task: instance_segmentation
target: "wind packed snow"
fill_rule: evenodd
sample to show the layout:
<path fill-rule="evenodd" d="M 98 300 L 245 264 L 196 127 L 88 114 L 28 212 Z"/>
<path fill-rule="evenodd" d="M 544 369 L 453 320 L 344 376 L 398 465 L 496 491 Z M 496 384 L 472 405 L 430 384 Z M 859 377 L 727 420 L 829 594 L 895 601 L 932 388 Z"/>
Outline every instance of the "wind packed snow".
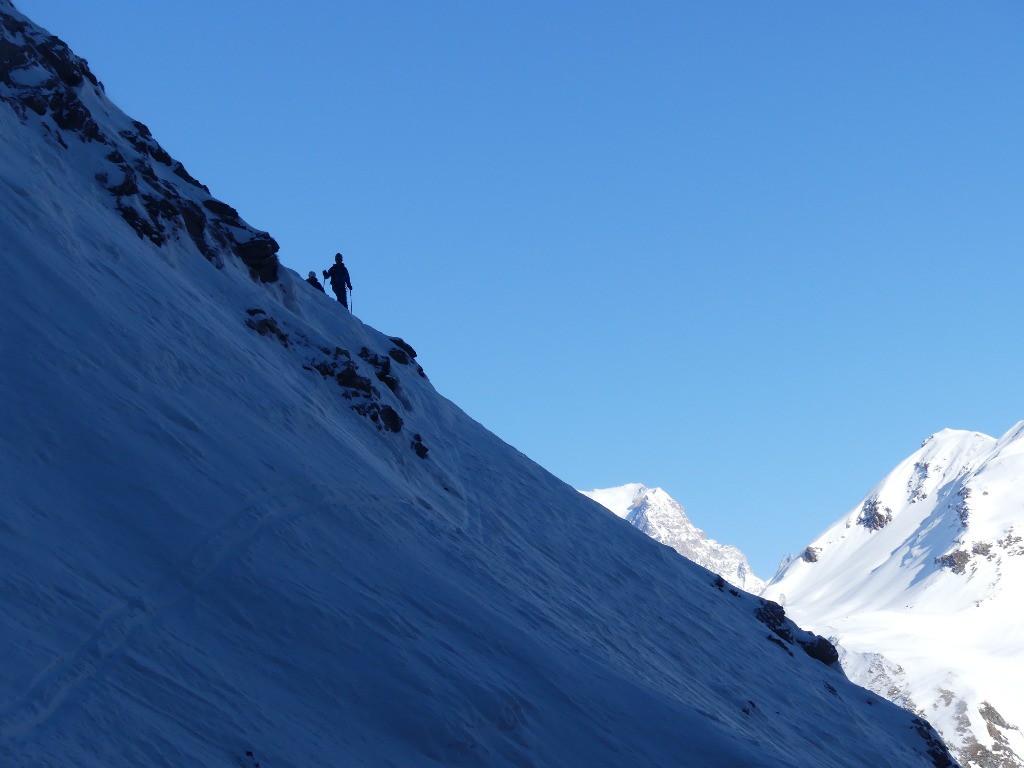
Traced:
<path fill-rule="evenodd" d="M 739 587 L 754 594 L 759 594 L 766 584 L 754 574 L 746 558 L 738 548 L 718 543 L 693 524 L 682 505 L 660 488 L 648 488 L 641 484 L 634 483 L 611 488 L 581 492 L 660 543 L 670 547 L 683 556 L 719 575 Z"/>
<path fill-rule="evenodd" d="M 369 328 L 277 263 L 269 240 L 210 195 L 108 100 L 81 63 L 0 0 L 0 363 L 0 765 L 90 768 L 177 766 L 272 768 L 327 766 L 947 766 L 944 747 L 925 722 L 852 684 L 827 659 L 830 646 L 799 630 L 772 605 L 733 589 L 610 515 L 491 434 L 432 389 L 407 343 Z"/>
<path fill-rule="evenodd" d="M 878 484 L 858 506 L 828 529 L 770 582 L 763 595 L 780 602 L 802 624 L 834 639 L 843 647 L 842 665 L 852 679 L 928 717 L 965 764 L 981 768 L 1024 765 L 1024 622 L 1021 617 L 1021 597 L 1024 593 L 1024 425 L 1023 421 L 998 440 L 979 433 L 949 430 L 936 433 Z"/>

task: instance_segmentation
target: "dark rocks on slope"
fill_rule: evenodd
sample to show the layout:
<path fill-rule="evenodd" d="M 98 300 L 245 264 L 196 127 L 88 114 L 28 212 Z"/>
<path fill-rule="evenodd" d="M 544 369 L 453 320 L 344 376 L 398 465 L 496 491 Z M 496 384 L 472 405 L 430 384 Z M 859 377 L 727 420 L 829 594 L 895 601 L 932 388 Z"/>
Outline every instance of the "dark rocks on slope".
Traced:
<path fill-rule="evenodd" d="M 127 136 L 139 152 L 148 155 L 161 164 L 167 166 L 171 166 L 173 162 L 169 154 L 155 141 L 149 128 L 145 124 L 133 119 L 133 125 L 138 133 L 133 135 L 128 132 L 122 132 L 122 135 L 129 134 Z"/>
<path fill-rule="evenodd" d="M 396 362 L 402 365 L 406 365 L 410 364 L 414 365 L 420 377 L 427 378 L 423 369 L 415 360 L 417 354 L 414 348 L 402 339 L 398 337 L 389 337 L 389 339 L 395 346 L 388 351 L 388 355 Z"/>
<path fill-rule="evenodd" d="M 828 666 L 833 666 L 838 662 L 839 656 L 838 652 L 834 645 L 824 637 L 802 630 L 786 617 L 784 609 L 780 604 L 761 598 L 759 607 L 755 611 L 756 618 L 770 628 L 777 637 L 791 645 L 797 645 L 808 655 Z"/>
<path fill-rule="evenodd" d="M 367 418 L 381 431 L 400 433 L 404 426 L 404 419 L 393 406 L 382 401 L 381 392 L 372 385 L 370 378 L 360 374 L 351 354 L 346 350 L 336 346 L 332 354 L 328 346 L 314 346 L 303 333 L 297 332 L 291 337 L 277 321 L 260 308 L 247 309 L 246 326 L 263 336 L 273 336 L 286 348 L 293 346 L 306 353 L 322 353 L 325 357 L 316 355 L 301 364 L 304 369 L 317 372 L 324 378 L 333 379 L 343 391 L 341 396 L 348 400 L 359 401 L 349 407 L 355 412 Z M 391 375 L 391 359 L 374 353 L 364 346 L 359 356 L 373 368 L 379 380 L 391 380 L 394 392 L 400 387 L 398 379 Z M 413 451 L 422 459 L 426 458 L 429 450 L 423 442 L 421 435 L 415 434 L 411 444 Z"/>
<path fill-rule="evenodd" d="M 806 643 L 799 643 L 804 650 L 810 657 L 819 661 L 828 666 L 835 664 L 839 659 L 839 655 L 835 646 L 825 638 L 817 635 L 813 641 Z"/>
<path fill-rule="evenodd" d="M 360 351 L 359 356 L 373 367 L 375 371 L 376 378 L 383 383 L 393 392 L 397 394 L 399 390 L 400 386 L 398 379 L 392 375 L 391 367 L 392 359 L 389 357 L 382 357 L 371 352 L 367 347 L 363 347 Z"/>
<path fill-rule="evenodd" d="M 1009 556 L 1019 556 L 1024 555 L 1024 546 L 1022 546 L 1022 537 L 1015 534 L 1012 525 L 1007 531 L 1004 537 L 996 541 L 997 545 L 1004 550 L 1005 554 Z"/>
<path fill-rule="evenodd" d="M 129 196 L 137 194 L 139 190 L 135 174 L 127 165 L 119 166 L 122 177 L 119 183 L 108 187 L 108 191 L 116 197 Z M 109 178 L 107 173 L 97 174 L 97 179 L 102 183 L 106 183 Z"/>
<path fill-rule="evenodd" d="M 858 523 L 871 531 L 881 530 L 892 520 L 893 514 L 891 508 L 881 505 L 877 498 L 871 498 L 865 502 L 861 513 L 857 520 Z"/>
<path fill-rule="evenodd" d="M 1000 714 L 990 702 L 984 700 L 979 708 L 979 713 L 986 722 L 990 735 L 997 740 L 1002 741 L 1006 740 L 1004 735 L 993 729 L 1012 730 L 1019 730 L 1018 726 L 1012 725 Z"/>
<path fill-rule="evenodd" d="M 784 651 L 791 657 L 794 655 L 785 642 L 778 637 L 770 634 L 765 637 L 768 641 L 779 647 Z"/>
<path fill-rule="evenodd" d="M 206 235 L 207 219 L 199 205 L 190 200 L 184 200 L 182 204 L 181 215 L 186 231 L 196 248 L 211 262 L 216 262 L 218 257 L 216 252 L 207 239 Z"/>
<path fill-rule="evenodd" d="M 288 335 L 281 330 L 274 319 L 270 317 L 262 317 L 258 319 L 251 318 L 246 321 L 247 326 L 254 330 L 262 336 L 273 336 L 285 347 L 289 347 Z"/>
<path fill-rule="evenodd" d="M 88 109 L 71 89 L 58 87 L 49 96 L 45 103 L 55 124 L 61 129 L 78 134 L 81 139 L 87 141 L 104 141 L 99 128 Z M 32 94 L 37 97 L 36 104 L 40 103 L 37 98 L 42 98 L 40 94 Z"/>
<path fill-rule="evenodd" d="M 23 122 L 35 119 L 55 144 L 67 150 L 73 137 L 86 144 L 106 146 L 97 160 L 96 180 L 114 199 L 113 207 L 138 236 L 160 247 L 183 230 L 200 253 L 217 268 L 223 267 L 223 256 L 234 254 L 248 267 L 252 278 L 271 283 L 278 277 L 278 245 L 269 234 L 249 227 L 232 207 L 211 198 L 208 189 L 194 178 L 157 143 L 147 125 L 133 120 L 132 128 L 104 135 L 101 114 L 93 114 L 86 102 L 93 97 L 103 98 L 103 86 L 90 70 L 86 61 L 74 54 L 62 40 L 15 16 L 10 4 L 0 3 L 0 100 L 8 104 Z M 30 77 L 16 76 L 21 71 L 32 72 Z"/>
<path fill-rule="evenodd" d="M 966 572 L 966 568 L 971 556 L 966 550 L 957 550 L 935 558 L 936 564 L 949 569 L 956 574 L 962 574 Z"/>
<path fill-rule="evenodd" d="M 375 391 L 369 379 L 358 374 L 354 365 L 350 361 L 335 375 L 335 379 L 340 386 L 362 393 L 367 396 L 372 396 Z"/>
<path fill-rule="evenodd" d="M 407 365 L 411 359 L 403 349 L 397 347 L 393 347 L 388 351 L 388 355 L 399 364 L 403 365 Z"/>
<path fill-rule="evenodd" d="M 820 552 L 821 552 L 820 548 L 808 546 L 801 555 L 801 557 L 805 562 L 812 563 L 818 562 Z"/>
<path fill-rule="evenodd" d="M 273 282 L 277 279 L 279 263 L 276 255 L 279 249 L 278 243 L 266 233 L 260 232 L 254 232 L 251 240 L 240 243 L 234 240 L 234 253 L 249 267 L 251 272 L 262 282 Z"/>
<path fill-rule="evenodd" d="M 86 79 L 95 86 L 99 85 L 98 80 L 90 70 L 86 61 L 75 55 L 65 43 L 57 37 L 51 35 L 37 46 L 38 52 L 48 66 L 68 87 L 75 88 L 81 86 Z"/>
<path fill-rule="evenodd" d="M 12 72 L 25 66 L 30 63 L 30 59 L 28 51 L 5 38 L 0 38 L 0 82 L 7 84 L 11 84 L 11 76 Z"/>
<path fill-rule="evenodd" d="M 382 422 L 386 428 L 393 432 L 398 432 L 402 429 L 403 421 L 394 408 L 388 405 L 385 405 L 380 408 L 380 417 Z"/>
<path fill-rule="evenodd" d="M 209 194 L 209 188 L 196 179 L 187 171 L 182 163 L 178 161 L 174 161 L 172 168 L 172 172 L 177 176 L 193 186 L 204 191 L 205 193 Z"/>
<path fill-rule="evenodd" d="M 785 619 L 785 612 L 783 607 L 779 604 L 773 601 L 761 599 L 760 605 L 755 611 L 755 615 L 759 620 L 770 628 L 775 630 L 781 627 Z"/>
<path fill-rule="evenodd" d="M 388 337 L 391 342 L 402 351 L 407 354 L 410 359 L 416 359 L 417 354 L 414 348 L 400 337 Z"/>
<path fill-rule="evenodd" d="M 138 234 L 140 238 L 146 238 L 158 245 L 163 245 L 164 239 L 160 230 L 156 228 L 152 221 L 142 216 L 136 208 L 118 201 L 117 210 L 128 225 Z"/>
<path fill-rule="evenodd" d="M 952 768 L 957 765 L 945 744 L 938 735 L 932 726 L 925 720 L 921 718 L 914 718 L 913 727 L 920 737 L 926 742 L 928 754 L 936 768 Z"/>
<path fill-rule="evenodd" d="M 419 434 L 415 434 L 412 441 L 411 446 L 418 457 L 426 460 L 429 450 L 422 440 L 422 436 Z"/>
<path fill-rule="evenodd" d="M 363 403 L 352 406 L 353 410 L 362 415 L 366 416 L 380 428 L 396 433 L 401 431 L 404 423 L 400 416 L 391 406 L 387 405 L 382 406 L 377 403 Z"/>
<path fill-rule="evenodd" d="M 241 221 L 237 210 L 225 203 L 216 199 L 210 198 L 202 202 L 202 205 L 209 211 L 214 214 L 219 218 L 230 223 L 234 226 L 241 226 Z"/>
<path fill-rule="evenodd" d="M 971 512 L 969 501 L 972 492 L 970 486 L 963 486 L 955 493 L 957 500 L 953 508 L 956 512 L 962 528 L 967 527 Z"/>
<path fill-rule="evenodd" d="M 346 390 L 343 396 L 349 399 L 359 397 L 374 399 L 379 397 L 379 392 L 373 387 L 370 379 L 360 375 L 347 350 L 336 348 L 332 359 L 314 359 L 305 367 L 310 370 L 314 370 L 324 377 L 334 379 L 339 386 Z"/>

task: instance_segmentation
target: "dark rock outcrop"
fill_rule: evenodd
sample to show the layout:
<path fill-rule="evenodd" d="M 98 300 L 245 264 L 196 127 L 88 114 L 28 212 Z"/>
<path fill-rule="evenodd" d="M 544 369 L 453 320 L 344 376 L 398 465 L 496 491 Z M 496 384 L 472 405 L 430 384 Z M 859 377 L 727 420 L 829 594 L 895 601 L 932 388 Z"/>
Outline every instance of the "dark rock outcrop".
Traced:
<path fill-rule="evenodd" d="M 340 396 L 352 402 L 350 409 L 365 417 L 382 432 L 400 433 L 406 423 L 395 405 L 407 411 L 412 409 L 398 394 L 401 390 L 400 380 L 391 371 L 392 358 L 376 353 L 363 346 L 356 360 L 349 351 L 337 346 L 332 349 L 324 344 L 316 344 L 302 331 L 287 332 L 283 325 L 259 307 L 246 310 L 246 325 L 261 336 L 275 338 L 284 347 L 299 355 L 296 361 L 303 369 L 319 374 L 322 378 L 331 380 L 341 389 Z M 422 459 L 426 459 L 429 451 L 420 434 L 414 434 L 410 447 Z M 364 375 L 368 366 L 374 378 L 386 384 L 390 393 L 378 389 L 369 375 Z M 359 359 L 364 363 L 361 370 Z M 388 403 L 389 398 L 396 404 Z"/>
<path fill-rule="evenodd" d="M 391 358 L 402 365 L 406 365 L 410 362 L 410 358 L 405 351 L 396 347 L 392 347 L 388 353 Z"/>
<path fill-rule="evenodd" d="M 914 718 L 913 727 L 920 737 L 926 742 L 928 754 L 936 768 L 952 768 L 957 765 L 945 744 L 931 725 L 925 720 L 921 718 Z"/>
<path fill-rule="evenodd" d="M 805 562 L 812 563 L 818 562 L 820 552 L 820 548 L 808 546 L 801 555 L 801 557 Z"/>
<path fill-rule="evenodd" d="M 959 488 L 955 495 L 957 500 L 954 505 L 954 509 L 961 524 L 962 528 L 966 529 L 970 516 L 971 511 L 969 501 L 972 492 L 970 487 L 965 485 Z"/>
<path fill-rule="evenodd" d="M 893 515 L 891 508 L 881 505 L 877 498 L 871 498 L 864 502 L 863 508 L 861 513 L 857 520 L 858 523 L 871 531 L 875 531 L 880 530 L 891 522 Z"/>
<path fill-rule="evenodd" d="M 422 436 L 419 434 L 415 434 L 412 441 L 411 446 L 418 457 L 426 460 L 429 450 L 422 440 Z"/>
<path fill-rule="evenodd" d="M 285 347 L 289 347 L 288 335 L 281 330 L 274 319 L 270 317 L 262 310 L 248 310 L 247 312 L 250 316 L 246 322 L 247 326 L 262 336 L 270 336 L 274 337 Z"/>
<path fill-rule="evenodd" d="M 219 268 L 227 256 L 239 257 L 253 278 L 267 283 L 278 279 L 278 245 L 268 234 L 248 226 L 233 208 L 210 196 L 208 188 L 193 177 L 161 147 L 145 124 L 133 120 L 129 129 L 115 107 L 107 101 L 102 87 L 85 60 L 75 55 L 65 43 L 25 19 L 8 3 L 0 3 L 0 100 L 6 103 L 23 122 L 35 121 L 54 144 L 67 151 L 75 141 L 91 154 L 95 180 L 111 199 L 111 207 L 137 235 L 159 247 L 185 233 L 202 256 Z"/>
<path fill-rule="evenodd" d="M 770 628 L 778 640 L 790 645 L 797 645 L 811 657 L 830 667 L 836 665 L 839 659 L 838 651 L 830 641 L 823 637 L 801 629 L 786 617 L 784 608 L 780 604 L 761 598 L 759 607 L 755 611 L 756 618 Z"/>
<path fill-rule="evenodd" d="M 376 378 L 384 384 L 394 393 L 398 394 L 400 386 L 398 379 L 392 375 L 391 365 L 392 361 L 391 357 L 381 356 L 371 352 L 368 348 L 364 347 L 360 351 L 359 356 L 373 367 L 375 371 Z"/>
<path fill-rule="evenodd" d="M 814 640 L 810 642 L 801 642 L 800 644 L 804 651 L 811 657 L 819 661 L 828 666 L 835 664 L 839 659 L 839 655 L 837 649 L 830 641 L 825 638 L 817 635 Z"/>
<path fill-rule="evenodd" d="M 971 557 L 970 553 L 965 550 L 954 550 L 954 551 L 935 558 L 935 562 L 942 567 L 949 568 L 954 574 L 964 574 L 966 571 L 966 567 Z"/>
<path fill-rule="evenodd" d="M 388 355 L 396 362 L 401 365 L 413 365 L 420 376 L 426 378 L 426 375 L 423 369 L 415 360 L 417 356 L 415 349 L 400 337 L 389 337 L 389 339 L 395 346 L 388 350 Z"/>
<path fill-rule="evenodd" d="M 377 403 L 364 403 L 352 407 L 356 412 L 369 417 L 371 421 L 378 424 L 387 430 L 396 433 L 401 431 L 404 422 L 392 406 L 388 405 L 381 405 Z"/>
<path fill-rule="evenodd" d="M 409 359 L 415 359 L 417 354 L 414 348 L 400 337 L 389 337 L 389 339 L 399 350 L 407 355 Z M 397 361 L 405 365 L 405 362 L 396 359 Z M 394 350 L 392 350 L 388 353 L 394 355 Z"/>

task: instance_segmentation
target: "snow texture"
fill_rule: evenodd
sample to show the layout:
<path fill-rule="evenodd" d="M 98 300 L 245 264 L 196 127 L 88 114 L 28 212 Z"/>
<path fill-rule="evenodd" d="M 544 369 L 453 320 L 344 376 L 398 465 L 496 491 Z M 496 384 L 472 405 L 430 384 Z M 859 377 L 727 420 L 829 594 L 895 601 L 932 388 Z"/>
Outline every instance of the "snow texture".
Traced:
<path fill-rule="evenodd" d="M 929 718 L 965 765 L 987 768 L 1024 765 L 1024 631 L 1019 602 L 1024 591 L 1024 425 L 1022 421 L 1000 439 L 972 432 L 944 430 L 928 438 L 918 450 L 899 465 L 852 510 L 807 547 L 815 558 L 792 558 L 773 579 L 763 594 L 784 604 L 798 621 L 842 645 L 842 665 L 851 679 Z"/>
<path fill-rule="evenodd" d="M 634 483 L 612 488 L 580 491 L 658 542 L 670 547 L 683 556 L 721 576 L 731 583 L 753 594 L 759 594 L 766 584 L 753 573 L 745 556 L 737 547 L 720 544 L 694 525 L 681 505 L 661 488 L 648 488 L 641 484 Z"/>
<path fill-rule="evenodd" d="M 783 617 L 779 607 L 735 590 L 616 519 L 482 428 L 432 388 L 409 345 L 366 326 L 275 261 L 267 240 L 220 204 L 189 224 L 188 211 L 207 194 L 109 101 L 82 62 L 0 0 L 0 457 L 0 765 L 93 768 L 159 765 L 264 768 L 331 766 L 947 766 L 945 748 L 924 721 L 851 683 L 827 659 L 827 649 Z M 111 164 L 146 182 L 133 193 Z"/>

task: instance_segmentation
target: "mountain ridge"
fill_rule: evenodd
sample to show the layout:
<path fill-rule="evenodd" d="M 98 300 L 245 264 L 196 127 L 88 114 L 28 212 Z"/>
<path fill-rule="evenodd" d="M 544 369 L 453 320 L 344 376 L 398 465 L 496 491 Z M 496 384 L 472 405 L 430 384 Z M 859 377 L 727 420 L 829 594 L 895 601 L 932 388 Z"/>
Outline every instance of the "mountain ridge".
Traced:
<path fill-rule="evenodd" d="M 839 645 L 843 665 L 852 679 L 933 719 L 964 765 L 1007 768 L 1024 764 L 1024 741 L 1019 734 L 1024 713 L 1017 609 L 1024 582 L 1024 547 L 1020 545 L 1024 516 L 1024 421 L 998 439 L 975 432 L 948 429 L 935 433 L 870 491 L 865 499 L 781 568 L 762 594 L 783 604 L 802 623 L 826 635 Z"/>

